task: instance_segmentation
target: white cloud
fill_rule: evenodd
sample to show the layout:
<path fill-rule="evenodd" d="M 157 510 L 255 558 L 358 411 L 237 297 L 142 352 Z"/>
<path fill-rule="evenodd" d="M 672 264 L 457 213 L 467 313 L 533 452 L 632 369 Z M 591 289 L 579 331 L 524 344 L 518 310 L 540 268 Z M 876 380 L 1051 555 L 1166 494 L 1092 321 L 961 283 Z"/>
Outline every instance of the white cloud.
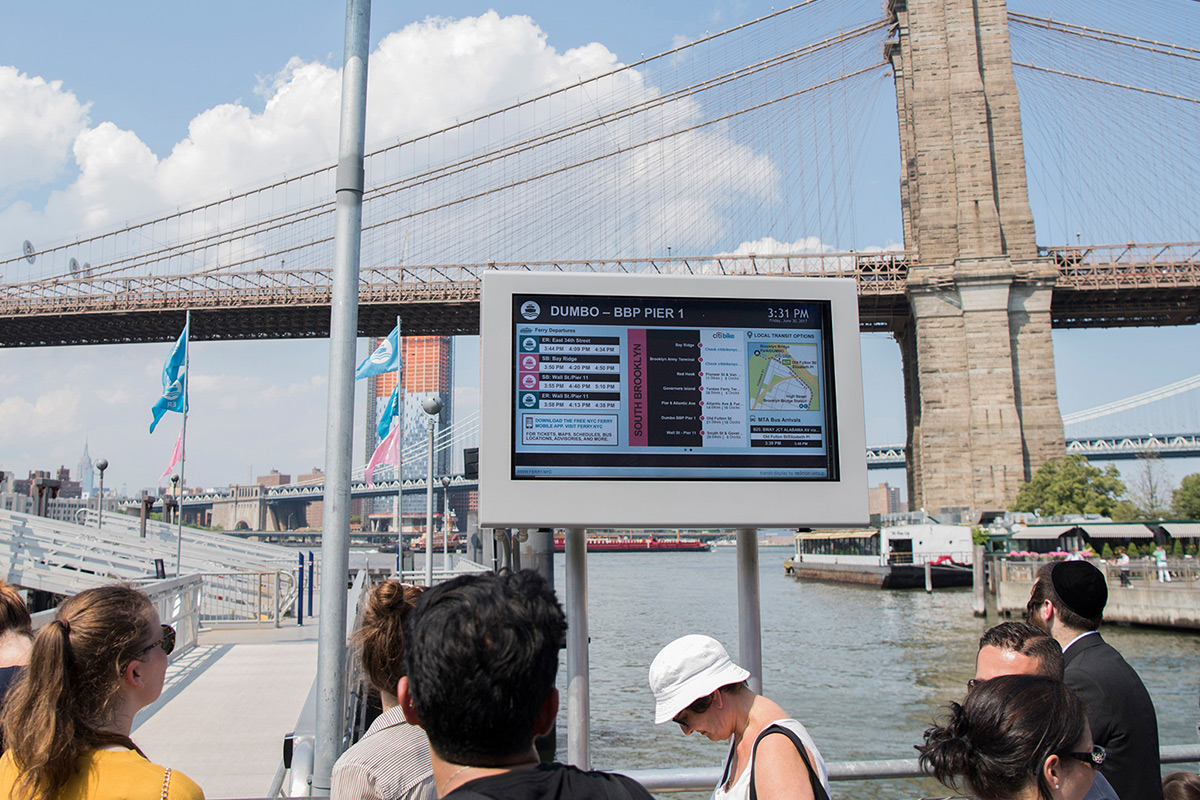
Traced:
<path fill-rule="evenodd" d="M 27 75 L 10 66 L 0 66 L 0 152 L 0 197 L 23 185 L 45 183 L 58 177 L 66 165 L 72 142 L 87 125 L 89 105 L 80 103 L 72 93 L 63 90 L 61 81 L 47 81 L 40 77 Z"/>
<path fill-rule="evenodd" d="M 3 204 L 12 173 L 0 178 L 0 247 L 29 238 L 41 248 L 180 207 L 186 208 L 274 177 L 333 163 L 337 148 L 341 83 L 340 69 L 295 58 L 258 84 L 261 111 L 234 100 L 206 110 L 192 118 L 186 137 L 159 159 L 137 134 L 105 120 L 92 125 L 85 105 L 60 85 L 0 68 L 0 147 L 25 147 L 0 153 L 1 164 L 20 156 L 41 193 Z M 712 126 L 575 171 L 568 182 L 549 187 L 550 209 L 540 186 L 510 196 L 487 214 L 512 213 L 519 203 L 538 227 L 504 241 L 483 238 L 503 229 L 471 208 L 454 207 L 411 248 L 449 243 L 471 254 L 524 238 L 566 252 L 591 245 L 575 234 L 576 221 L 600 204 L 638 214 L 619 246 L 643 239 L 677 246 L 722 236 L 730 204 L 771 201 L 778 176 L 771 162 Z M 614 53 L 596 42 L 560 53 L 531 18 L 490 13 L 462 20 L 431 18 L 385 36 L 371 57 L 367 144 L 396 140 L 553 85 L 568 86 L 618 65 Z M 327 343 L 299 342 L 194 343 L 188 428 L 188 481 L 210 485 L 239 480 L 247 465 L 296 473 L 320 464 L 325 441 Z M 0 438 L 7 458 L 30 452 L 35 463 L 0 466 L 42 468 L 55 453 L 80 453 L 86 435 L 94 454 L 113 462 L 113 478 L 139 488 L 158 478 L 178 431 L 179 415 L 168 415 L 154 436 L 146 433 L 168 345 L 57 349 L 53 354 L 60 375 L 72 374 L 70 391 L 45 383 L 42 390 L 4 380 L 6 397 L 0 397 Z M 554 103 L 555 122 L 657 95 L 640 73 L 623 72 L 596 85 L 564 92 Z M 693 101 L 674 101 L 638 119 L 612 122 L 569 145 L 586 156 L 590 148 L 651 139 L 662 121 L 690 126 L 702 113 Z M 35 103 L 44 109 L 37 139 L 4 139 L 4 121 Z M 667 168 L 669 188 L 627 203 L 623 194 L 642 170 Z M 146 229 L 146 242 L 113 242 L 114 246 L 159 246 L 174 236 L 202 234 L 218 221 L 198 214 L 190 230 Z M 0 352 L 0 374 L 42 375 L 37 355 Z M 447 142 L 450 154 L 514 136 L 507 122 L 476 141 Z M 54 261 L 48 255 L 33 267 L 14 265 L 34 275 L 48 274 Z M 478 404 L 476 387 L 458 403 L 460 409 Z M 238 254 L 225 250 L 205 255 L 225 263 Z M 63 187 L 51 182 L 73 167 L 73 180 Z"/>
<path fill-rule="evenodd" d="M 32 401 L 20 396 L 7 397 L 0 401 L 0 443 L 12 443 L 34 437 L 59 435 L 79 431 L 77 419 L 81 403 L 81 395 L 73 389 L 59 388 L 42 394 Z"/>

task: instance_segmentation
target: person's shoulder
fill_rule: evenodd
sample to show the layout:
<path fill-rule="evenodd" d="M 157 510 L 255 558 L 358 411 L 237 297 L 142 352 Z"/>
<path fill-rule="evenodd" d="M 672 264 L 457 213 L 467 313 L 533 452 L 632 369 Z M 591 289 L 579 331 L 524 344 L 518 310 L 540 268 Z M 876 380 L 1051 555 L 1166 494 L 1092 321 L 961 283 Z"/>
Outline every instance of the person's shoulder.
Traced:
<path fill-rule="evenodd" d="M 81 758 L 90 760 L 98 768 L 120 776 L 118 780 L 126 785 L 155 786 L 155 796 L 161 796 L 161 787 L 166 779 L 166 767 L 153 763 L 135 751 L 129 750 L 116 751 L 104 750 L 92 750 L 84 754 Z M 203 790 L 192 779 L 182 772 L 171 769 L 168 788 L 168 800 L 204 800 Z"/>
<path fill-rule="evenodd" d="M 204 800 L 204 793 L 200 786 L 184 773 L 172 769 L 170 780 L 168 796 L 169 800 Z"/>
<path fill-rule="evenodd" d="M 615 800 L 620 797 L 620 793 L 615 793 L 609 790 L 620 787 L 628 797 L 634 800 L 645 800 L 651 796 L 643 786 L 631 777 L 620 773 L 599 771 L 585 771 L 563 765 L 555 765 L 566 769 L 573 770 L 577 775 L 576 782 L 590 783 L 598 788 L 602 787 L 606 790 L 602 796 Z"/>

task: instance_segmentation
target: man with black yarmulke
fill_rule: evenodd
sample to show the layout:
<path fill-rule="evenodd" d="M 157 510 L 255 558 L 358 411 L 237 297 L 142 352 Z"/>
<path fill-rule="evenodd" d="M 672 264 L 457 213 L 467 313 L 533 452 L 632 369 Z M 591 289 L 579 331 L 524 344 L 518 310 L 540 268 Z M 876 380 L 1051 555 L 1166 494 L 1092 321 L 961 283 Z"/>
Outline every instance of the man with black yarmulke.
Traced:
<path fill-rule="evenodd" d="M 1047 631 L 1061 645 L 1064 655 L 1064 681 L 1085 704 L 1094 742 L 1108 750 L 1101 770 L 1122 800 L 1162 800 L 1157 721 L 1153 703 L 1139 676 L 1112 646 L 1103 641 L 1098 631 L 1108 597 L 1107 581 L 1099 569 L 1084 561 L 1064 561 L 1047 563 L 1039 569 L 1026 610 L 1027 621 Z"/>

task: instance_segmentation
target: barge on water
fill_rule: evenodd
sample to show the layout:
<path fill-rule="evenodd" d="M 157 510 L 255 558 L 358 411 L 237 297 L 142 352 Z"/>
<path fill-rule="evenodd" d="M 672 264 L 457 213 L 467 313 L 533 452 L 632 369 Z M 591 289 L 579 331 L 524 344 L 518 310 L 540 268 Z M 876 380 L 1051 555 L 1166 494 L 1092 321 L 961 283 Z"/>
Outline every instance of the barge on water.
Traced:
<path fill-rule="evenodd" d="M 925 568 L 929 563 L 933 588 L 970 586 L 972 582 L 972 540 L 970 528 L 964 525 L 911 524 L 874 529 L 823 531 L 796 534 L 796 555 L 785 563 L 785 571 L 797 579 L 852 583 L 887 589 L 921 588 L 925 586 Z"/>
<path fill-rule="evenodd" d="M 586 548 L 587 552 L 696 552 L 711 551 L 712 545 L 695 538 L 684 538 L 680 537 L 670 538 L 615 536 L 596 536 L 588 535 Z M 557 534 L 554 538 L 554 552 L 565 553 L 565 536 Z"/>

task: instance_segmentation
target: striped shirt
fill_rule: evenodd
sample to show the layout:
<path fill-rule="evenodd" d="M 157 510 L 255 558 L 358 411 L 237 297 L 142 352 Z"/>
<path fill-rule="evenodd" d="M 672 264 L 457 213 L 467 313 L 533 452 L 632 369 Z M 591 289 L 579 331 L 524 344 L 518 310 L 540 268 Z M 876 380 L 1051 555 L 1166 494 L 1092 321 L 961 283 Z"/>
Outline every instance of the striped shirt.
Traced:
<path fill-rule="evenodd" d="M 335 763 L 332 774 L 331 797 L 335 800 L 437 800 L 427 737 L 421 729 L 406 722 L 401 708 L 395 707 L 379 715 L 359 742 L 348 749 Z"/>

